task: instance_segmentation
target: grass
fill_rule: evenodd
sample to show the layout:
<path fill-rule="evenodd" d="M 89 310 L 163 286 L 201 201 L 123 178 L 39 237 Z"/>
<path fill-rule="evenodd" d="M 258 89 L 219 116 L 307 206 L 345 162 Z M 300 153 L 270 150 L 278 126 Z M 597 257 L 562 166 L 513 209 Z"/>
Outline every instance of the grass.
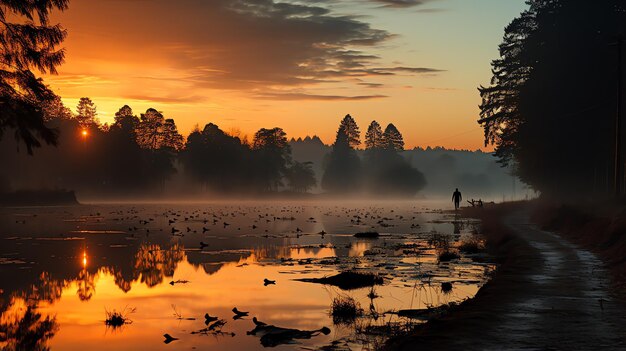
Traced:
<path fill-rule="evenodd" d="M 481 239 L 473 235 L 472 236 L 468 236 L 463 239 L 458 247 L 458 250 L 463 253 L 470 254 L 474 254 L 479 253 L 484 251 L 484 245 Z"/>
<path fill-rule="evenodd" d="M 128 315 L 135 312 L 136 308 L 131 308 L 125 307 L 122 311 L 118 311 L 114 310 L 111 311 L 105 310 L 106 319 L 105 320 L 105 325 L 109 327 L 115 328 L 119 328 L 127 324 L 131 324 L 132 320 L 129 319 Z"/>
<path fill-rule="evenodd" d="M 439 250 L 438 255 L 438 261 L 441 262 L 449 262 L 453 260 L 460 259 L 460 255 L 457 251 L 452 249 L 446 248 L 447 249 L 443 249 Z"/>
<path fill-rule="evenodd" d="M 448 249 L 450 246 L 450 236 L 448 235 L 435 232 L 431 232 L 429 239 L 428 237 L 428 245 L 436 249 Z"/>
<path fill-rule="evenodd" d="M 331 307 L 331 315 L 333 319 L 333 324 L 341 324 L 348 325 L 353 324 L 356 319 L 357 318 L 363 315 L 363 310 L 358 302 L 351 297 L 347 296 L 339 296 L 334 298 Z"/>

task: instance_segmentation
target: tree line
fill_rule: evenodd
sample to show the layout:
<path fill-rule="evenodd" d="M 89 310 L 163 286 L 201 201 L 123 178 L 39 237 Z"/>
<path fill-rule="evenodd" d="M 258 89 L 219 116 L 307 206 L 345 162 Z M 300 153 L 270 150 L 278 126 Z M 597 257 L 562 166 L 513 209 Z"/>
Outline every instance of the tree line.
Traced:
<path fill-rule="evenodd" d="M 365 135 L 365 156 L 363 160 L 356 154 L 356 148 L 361 144 L 359 127 L 351 116 L 347 114 L 341 122 L 331 151 L 325 160 L 324 173 L 321 186 L 326 190 L 335 193 L 351 193 L 364 192 L 375 195 L 402 196 L 413 196 L 426 185 L 426 180 L 422 173 L 416 169 L 400 154 L 404 149 L 404 143 L 402 135 L 394 125 L 389 123 L 384 132 L 378 122 L 372 121 Z"/>
<path fill-rule="evenodd" d="M 306 192 L 317 184 L 311 162 L 293 162 L 285 131 L 277 127 L 257 130 L 251 142 L 225 132 L 210 122 L 202 129 L 196 128 L 186 139 L 179 133 L 174 119 L 165 117 L 161 111 L 151 108 L 137 116 L 129 106 L 121 106 L 112 125 L 99 125 L 95 103 L 88 98 L 80 98 L 75 115 L 62 103 L 60 98 L 32 71 L 55 74 L 65 58 L 65 50 L 59 47 L 68 34 L 59 24 L 50 24 L 51 12 L 67 10 L 69 0 L 0 1 L 0 123 L 0 155 L 4 166 L 0 176 L 0 191 L 6 191 L 11 180 L 18 180 L 25 185 L 30 177 L 32 187 L 49 185 L 74 189 L 81 188 L 104 192 L 125 192 L 161 188 L 180 169 L 205 189 L 216 192 L 251 191 L 274 191 L 286 186 L 297 192 Z M 422 174 L 411 166 L 399 153 L 404 147 L 400 132 L 391 124 L 383 131 L 377 123 L 372 122 L 366 136 L 366 157 L 362 162 L 354 150 L 360 143 L 360 133 L 354 120 L 348 114 L 341 123 L 333 148 L 326 161 L 322 187 L 329 192 L 365 192 L 385 194 L 415 194 L 425 183 Z M 28 159 L 15 152 L 22 145 L 30 156 L 39 148 L 36 157 Z M 4 137 L 9 131 L 14 138 Z M 44 144 L 58 147 L 43 148 Z"/>
<path fill-rule="evenodd" d="M 34 155 L 25 159 L 14 152 L 9 140 L 2 141 L 2 157 L 7 162 L 23 165 L 4 172 L 9 179 L 17 177 L 21 174 L 29 174 L 38 179 L 45 178 L 55 186 L 99 193 L 138 193 L 164 189 L 168 180 L 179 172 L 191 184 L 199 184 L 195 190 L 214 193 L 255 193 L 285 190 L 303 193 L 317 186 L 317 181 L 311 162 L 293 161 L 286 133 L 280 128 L 261 128 L 254 135 L 251 141 L 223 130 L 215 124 L 209 122 L 201 130 L 198 126 L 185 138 L 179 133 L 175 120 L 152 108 L 138 115 L 127 104 L 117 111 L 111 125 L 100 124 L 95 104 L 88 98 L 80 98 L 74 114 L 57 97 L 43 107 L 45 126 L 57 134 L 57 146 L 41 148 Z M 354 150 L 360 143 L 360 135 L 354 119 L 349 115 L 342 120 L 332 151 L 326 158 L 322 188 L 328 192 L 339 193 L 366 191 L 373 194 L 414 195 L 424 185 L 423 175 L 413 168 L 399 153 L 404 147 L 403 137 L 392 123 L 383 131 L 377 122 L 373 121 L 365 137 L 366 155 L 362 162 Z"/>

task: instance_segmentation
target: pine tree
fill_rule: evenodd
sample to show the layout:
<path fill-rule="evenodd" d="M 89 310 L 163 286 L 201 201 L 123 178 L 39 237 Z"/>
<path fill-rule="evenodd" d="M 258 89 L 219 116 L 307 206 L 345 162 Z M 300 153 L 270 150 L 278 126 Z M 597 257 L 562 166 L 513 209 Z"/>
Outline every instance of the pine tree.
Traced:
<path fill-rule="evenodd" d="M 52 99 L 42 103 L 42 107 L 44 112 L 44 120 L 48 122 L 56 119 L 67 120 L 72 118 L 72 113 L 70 109 L 64 105 L 60 97 L 55 95 Z"/>
<path fill-rule="evenodd" d="M 574 0 L 530 0 L 528 9 L 508 25 L 500 48 L 500 58 L 492 62 L 493 77 L 489 86 L 479 88 L 482 99 L 479 123 L 485 130 L 485 143 L 495 145 L 495 153 L 501 163 L 513 166 L 517 175 L 525 182 L 548 196 L 567 197 L 592 195 L 594 189 L 607 193 L 612 183 L 606 180 L 613 178 L 614 140 L 614 126 L 618 79 L 625 79 L 616 75 L 618 57 L 616 41 L 621 33 L 626 33 L 626 10 L 623 1 L 615 0 L 596 1 Z"/>
<path fill-rule="evenodd" d="M 393 124 L 389 124 L 386 128 L 383 135 L 383 140 L 384 148 L 388 150 L 392 150 L 397 152 L 404 151 L 404 143 L 402 135 L 398 130 Z"/>
<path fill-rule="evenodd" d="M 329 155 L 327 156 L 324 174 L 322 178 L 322 188 L 328 191 L 339 193 L 347 193 L 359 191 L 361 186 L 361 163 L 360 159 L 354 150 L 354 146 L 359 144 L 360 133 L 356 124 L 350 115 L 347 115 L 342 121 L 338 130 L 335 142 Z"/>
<path fill-rule="evenodd" d="M 36 70 L 42 73 L 57 73 L 56 68 L 63 63 L 65 54 L 63 49 L 55 49 L 66 38 L 67 32 L 59 25 L 50 25 L 49 20 L 50 13 L 54 10 L 67 10 L 69 0 L 48 0 L 28 1 L 0 0 L 0 71 L 0 139 L 7 129 L 12 129 L 18 142 L 23 142 L 26 146 L 28 153 L 32 154 L 33 148 L 41 147 L 41 142 L 56 145 L 57 132 L 45 125 L 45 105 L 57 96 L 44 84 L 42 79 L 36 77 L 31 70 Z"/>
<path fill-rule="evenodd" d="M 365 142 L 366 150 L 370 150 L 379 149 L 384 147 L 384 142 L 383 133 L 382 129 L 380 125 L 377 121 L 372 121 L 368 128 L 368 129 L 365 135 Z"/>
<path fill-rule="evenodd" d="M 348 143 L 351 148 L 357 148 L 361 144 L 360 137 L 360 132 L 358 126 L 353 118 L 348 113 L 341 122 L 337 133 L 339 134 L 342 133 L 346 135 Z"/>
<path fill-rule="evenodd" d="M 82 97 L 79 101 L 76 110 L 76 118 L 81 126 L 86 127 L 91 126 L 97 124 L 96 120 L 97 114 L 96 106 L 90 98 L 86 97 Z"/>

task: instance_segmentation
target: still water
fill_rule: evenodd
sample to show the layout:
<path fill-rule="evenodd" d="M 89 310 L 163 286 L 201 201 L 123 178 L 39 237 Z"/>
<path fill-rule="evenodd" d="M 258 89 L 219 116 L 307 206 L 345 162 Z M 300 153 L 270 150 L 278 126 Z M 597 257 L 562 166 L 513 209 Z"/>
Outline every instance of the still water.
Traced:
<path fill-rule="evenodd" d="M 450 262 L 439 262 L 432 238 L 445 236 L 453 246 L 477 235 L 479 224 L 441 210 L 442 204 L 407 202 L 291 202 L 275 202 L 136 204 L 96 204 L 68 207 L 0 208 L 0 347 L 34 350 L 49 347 L 53 350 L 164 350 L 168 349 L 253 350 L 264 349 L 260 336 L 247 333 L 255 328 L 252 318 L 274 326 L 309 331 L 327 327 L 331 332 L 306 334 L 310 338 L 287 340 L 273 347 L 283 350 L 315 350 L 331 346 L 336 350 L 374 349 L 386 339 L 376 326 L 403 326 L 420 321 L 399 317 L 392 312 L 407 309 L 424 309 L 472 298 L 494 267 L 483 254 L 465 255 Z M 295 280 L 331 276 L 344 271 L 371 272 L 384 277 L 384 285 L 353 290 Z M 333 298 L 353 297 L 363 310 L 362 317 L 351 323 L 334 323 L 330 312 Z M 129 320 L 121 327 L 116 328 L 105 325 L 107 313 L 120 312 Z M 226 323 L 207 331 L 206 313 Z M 355 238 L 354 233 L 378 231 L 380 238 Z M 250 314 L 234 320 L 233 307 Z M 178 339 L 165 344 L 164 333 Z M 444 282 L 452 282 L 452 290 L 441 289 Z M 277 282 L 266 285 L 264 279 Z"/>

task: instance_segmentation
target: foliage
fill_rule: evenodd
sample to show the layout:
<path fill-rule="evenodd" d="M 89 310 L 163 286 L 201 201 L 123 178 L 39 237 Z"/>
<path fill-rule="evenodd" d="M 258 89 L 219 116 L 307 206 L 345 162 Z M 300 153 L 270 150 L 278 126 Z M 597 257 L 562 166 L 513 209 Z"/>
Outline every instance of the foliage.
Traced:
<path fill-rule="evenodd" d="M 165 149 L 178 150 L 182 148 L 183 144 L 183 137 L 178 133 L 177 128 L 173 119 L 165 119 L 162 113 L 150 107 L 146 112 L 142 114 L 136 129 L 136 135 L 139 146 L 145 149 L 156 150 Z"/>
<path fill-rule="evenodd" d="M 244 185 L 244 176 L 247 175 L 246 169 L 250 155 L 250 150 L 243 144 L 239 138 L 228 135 L 215 124 L 208 123 L 202 131 L 195 129 L 188 137 L 184 149 L 181 153 L 180 159 L 186 171 L 206 189 L 210 188 L 214 191 L 230 191 Z"/>
<path fill-rule="evenodd" d="M 71 110 L 63 104 L 62 99 L 58 96 L 53 96 L 52 99 L 42 102 L 42 107 L 44 114 L 44 121 L 48 122 L 54 119 L 69 119 L 73 117 Z"/>
<path fill-rule="evenodd" d="M 290 187 L 296 192 L 307 192 L 311 188 L 315 187 L 317 183 L 311 162 L 293 162 L 291 166 L 287 171 L 286 178 Z"/>
<path fill-rule="evenodd" d="M 588 195 L 594 192 L 605 193 L 609 190 L 614 155 L 613 151 L 615 110 L 618 102 L 616 91 L 619 77 L 615 73 L 619 64 L 616 41 L 626 30 L 626 13 L 623 2 L 615 0 L 592 2 L 580 0 L 528 0 L 529 8 L 507 26 L 500 50 L 500 58 L 492 62 L 493 77 L 490 85 L 479 89 L 482 99 L 479 124 L 485 129 L 485 142 L 496 146 L 496 155 L 504 165 L 516 165 L 516 171 L 521 179 L 546 195 L 576 197 Z"/>
<path fill-rule="evenodd" d="M 365 142 L 366 150 L 379 149 L 384 147 L 384 142 L 383 133 L 382 129 L 380 125 L 377 121 L 372 121 L 367 130 L 365 137 Z"/>
<path fill-rule="evenodd" d="M 348 114 L 344 118 L 341 122 L 338 133 L 342 133 L 346 135 L 348 144 L 351 148 L 355 149 L 361 144 L 360 137 L 360 132 L 358 126 L 352 116 Z"/>
<path fill-rule="evenodd" d="M 413 196 L 427 184 L 424 175 L 410 164 L 399 152 L 403 151 L 404 147 L 403 139 L 401 134 L 393 124 L 389 124 L 376 143 L 374 138 L 370 144 L 379 146 L 368 147 L 365 152 L 364 173 L 365 183 L 365 187 L 368 192 L 380 196 Z M 380 130 L 380 126 L 375 121 L 371 124 L 369 129 Z"/>
<path fill-rule="evenodd" d="M 79 101 L 76 110 L 76 115 L 75 117 L 81 126 L 86 127 L 96 125 L 97 112 L 96 107 L 92 100 L 87 97 L 82 97 Z"/>
<path fill-rule="evenodd" d="M 333 319 L 333 323 L 337 325 L 342 324 L 349 325 L 354 323 L 355 319 L 363 315 L 363 310 L 358 302 L 353 298 L 349 296 L 343 296 L 341 295 L 334 298 L 332 302 L 331 309 L 330 313 Z"/>
<path fill-rule="evenodd" d="M 336 193 L 352 193 L 360 190 L 361 182 L 361 161 L 349 142 L 350 138 L 342 120 L 342 125 L 338 128 L 337 136 L 331 152 L 327 158 L 325 170 L 322 180 L 322 188 L 328 191 Z"/>
<path fill-rule="evenodd" d="M 56 73 L 56 69 L 64 60 L 64 50 L 55 49 L 65 38 L 67 33 L 58 25 L 49 25 L 49 15 L 54 9 L 63 10 L 67 8 L 69 0 L 49 0 L 27 1 L 0 0 L 0 139 L 6 130 L 13 130 L 16 141 L 24 143 L 30 155 L 34 148 L 41 147 L 41 143 L 56 144 L 58 134 L 44 123 L 46 115 L 42 106 L 55 99 L 55 94 L 44 84 L 42 79 L 36 77 L 31 70 L 36 70 L 42 73 Z M 11 22 L 10 19 L 26 19 L 21 22 Z"/>
<path fill-rule="evenodd" d="M 353 148 L 350 142 L 351 138 L 349 130 L 356 130 L 358 135 L 358 128 L 351 116 L 347 115 L 341 122 L 333 148 L 327 159 L 322 185 L 325 190 L 335 193 L 351 193 L 363 191 L 380 196 L 413 196 L 426 185 L 425 176 L 416 169 L 400 154 L 404 149 L 404 143 L 402 135 L 393 124 L 389 124 L 383 133 L 380 126 L 376 121 L 372 121 L 365 136 L 365 159 L 363 164 Z"/>
<path fill-rule="evenodd" d="M 393 124 L 389 124 L 386 128 L 383 135 L 382 142 L 384 148 L 388 150 L 392 150 L 398 152 L 404 151 L 404 141 L 402 135 L 399 131 Z"/>
<path fill-rule="evenodd" d="M 267 129 L 263 128 L 255 133 L 252 148 L 256 171 L 258 175 L 257 180 L 258 185 L 263 189 L 270 190 L 275 190 L 282 185 L 281 179 L 287 174 L 287 167 L 291 162 L 291 151 L 286 137 L 286 133 L 280 128 Z"/>

